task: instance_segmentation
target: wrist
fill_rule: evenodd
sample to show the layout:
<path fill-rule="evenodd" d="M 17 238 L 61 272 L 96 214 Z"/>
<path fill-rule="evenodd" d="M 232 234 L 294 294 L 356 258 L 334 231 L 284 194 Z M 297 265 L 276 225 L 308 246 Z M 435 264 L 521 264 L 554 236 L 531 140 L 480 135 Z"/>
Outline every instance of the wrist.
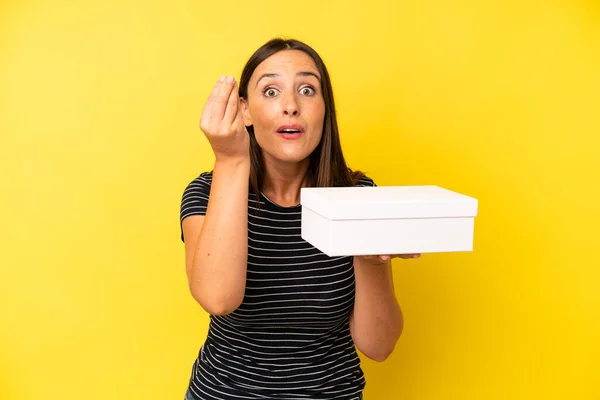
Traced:
<path fill-rule="evenodd" d="M 356 256 L 354 257 L 355 265 L 373 267 L 374 266 L 383 266 L 387 265 L 390 261 L 390 259 L 384 260 L 381 259 L 380 256 L 374 255 L 371 255 L 367 256 Z"/>
<path fill-rule="evenodd" d="M 250 170 L 250 161 L 249 157 L 217 157 L 215 161 L 215 169 L 235 171 L 240 171 Z"/>

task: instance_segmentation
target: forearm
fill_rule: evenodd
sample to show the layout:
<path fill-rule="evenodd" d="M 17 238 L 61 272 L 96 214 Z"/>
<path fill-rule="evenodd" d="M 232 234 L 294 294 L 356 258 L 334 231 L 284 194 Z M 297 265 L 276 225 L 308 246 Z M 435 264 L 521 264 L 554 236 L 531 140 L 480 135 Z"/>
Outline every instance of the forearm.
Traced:
<path fill-rule="evenodd" d="M 350 316 L 350 331 L 357 348 L 368 357 L 377 361 L 382 361 L 390 355 L 403 329 L 403 317 L 394 292 L 391 262 L 368 261 L 359 257 L 354 257 L 354 266 L 356 281 L 356 290 L 354 308 Z"/>
<path fill-rule="evenodd" d="M 210 195 L 204 222 L 195 250 L 190 282 L 192 294 L 206 310 L 212 314 L 227 314 L 236 309 L 242 302 L 245 290 L 248 241 L 248 186 L 250 162 L 222 162 L 216 161 L 213 173 Z"/>

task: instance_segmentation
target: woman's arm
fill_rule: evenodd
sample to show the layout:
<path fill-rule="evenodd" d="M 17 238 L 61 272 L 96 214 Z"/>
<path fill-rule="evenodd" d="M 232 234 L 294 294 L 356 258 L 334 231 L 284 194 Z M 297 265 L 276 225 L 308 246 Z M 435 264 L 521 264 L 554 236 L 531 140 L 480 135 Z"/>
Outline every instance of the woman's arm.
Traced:
<path fill-rule="evenodd" d="M 356 290 L 354 308 L 350 315 L 350 332 L 357 348 L 366 356 L 376 361 L 384 361 L 392 352 L 403 328 L 403 316 L 394 292 L 391 261 L 383 262 L 364 257 L 354 257 L 354 266 L 356 282 Z"/>
<path fill-rule="evenodd" d="M 378 256 L 355 256 L 354 265 L 356 284 L 356 290 L 354 308 L 350 315 L 350 332 L 357 348 L 366 356 L 376 361 L 384 361 L 393 351 L 403 329 L 403 317 L 401 309 L 395 297 L 391 260 L 391 256 L 384 256 L 384 261 Z M 401 255 L 400 258 L 415 258 L 419 255 Z"/>
<path fill-rule="evenodd" d="M 186 241 L 186 268 L 190 290 L 193 296 L 206 311 L 214 315 L 221 315 L 231 313 L 242 303 L 245 291 L 248 241 L 248 200 L 250 165 L 248 132 L 244 126 L 236 81 L 231 77 L 227 78 L 223 77 L 216 84 L 203 110 L 200 127 L 206 136 L 215 154 L 215 164 L 209 198 L 205 216 L 188 217 L 182 221 L 182 227 Z"/>
<path fill-rule="evenodd" d="M 186 270 L 191 294 L 206 311 L 213 315 L 227 314 L 235 310 L 242 302 L 245 290 L 248 240 L 248 187 L 249 163 L 221 163 L 217 162 L 213 171 L 213 176 L 206 216 L 190 216 L 183 220 L 182 224 L 186 245 Z"/>

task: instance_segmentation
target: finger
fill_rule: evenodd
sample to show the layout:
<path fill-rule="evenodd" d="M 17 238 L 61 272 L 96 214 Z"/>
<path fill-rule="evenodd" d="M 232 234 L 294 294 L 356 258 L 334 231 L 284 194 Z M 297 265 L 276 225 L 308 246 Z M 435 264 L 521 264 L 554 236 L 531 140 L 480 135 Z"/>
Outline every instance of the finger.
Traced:
<path fill-rule="evenodd" d="M 421 255 L 419 254 L 401 254 L 393 256 L 396 257 L 404 259 L 418 258 Z"/>
<path fill-rule="evenodd" d="M 233 77 L 229 76 L 222 85 L 213 103 L 211 111 L 211 118 L 220 121 L 224 118 L 225 112 L 226 107 L 232 90 L 234 85 L 234 81 Z"/>
<path fill-rule="evenodd" d="M 223 121 L 228 126 L 232 125 L 234 120 L 237 116 L 238 112 L 239 96 L 237 90 L 237 82 L 234 81 L 233 89 L 230 94 L 228 102 L 226 107 L 225 114 Z"/>
<path fill-rule="evenodd" d="M 241 104 L 241 102 L 238 98 L 237 111 L 234 120 L 232 124 L 237 126 L 242 127 L 247 131 L 247 130 L 243 116 L 243 108 Z M 236 90 L 237 92 L 237 89 L 233 89 Z M 238 96 L 239 98 L 239 93 Z"/>
<path fill-rule="evenodd" d="M 218 94 L 218 93 L 222 86 L 223 81 L 225 80 L 225 76 L 222 76 L 216 83 L 213 88 L 206 102 L 201 115 L 201 120 L 206 120 L 207 122 L 210 118 L 211 113 L 211 109 L 214 101 Z"/>
<path fill-rule="evenodd" d="M 390 258 L 390 256 L 388 255 L 380 255 L 379 257 L 381 261 L 388 261 Z"/>

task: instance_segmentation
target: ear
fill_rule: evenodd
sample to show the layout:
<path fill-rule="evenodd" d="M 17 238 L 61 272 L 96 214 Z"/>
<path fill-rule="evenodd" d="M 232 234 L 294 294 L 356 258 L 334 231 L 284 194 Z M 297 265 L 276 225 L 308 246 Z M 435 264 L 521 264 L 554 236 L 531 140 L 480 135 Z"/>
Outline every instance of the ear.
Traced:
<path fill-rule="evenodd" d="M 247 128 L 248 127 L 253 125 L 249 110 L 249 108 L 247 100 L 243 98 L 240 98 L 240 105 L 241 107 L 244 124 Z"/>

